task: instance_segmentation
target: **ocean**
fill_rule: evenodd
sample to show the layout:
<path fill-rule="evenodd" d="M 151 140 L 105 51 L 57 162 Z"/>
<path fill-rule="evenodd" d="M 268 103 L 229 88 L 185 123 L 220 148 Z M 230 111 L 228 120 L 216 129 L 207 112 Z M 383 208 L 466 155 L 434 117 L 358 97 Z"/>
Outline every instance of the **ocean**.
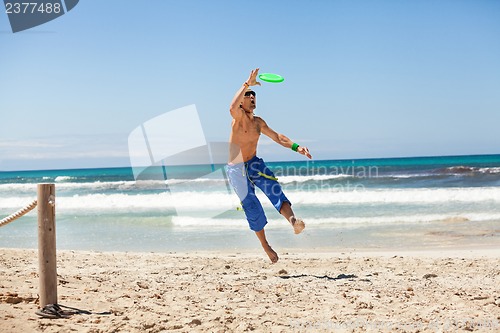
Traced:
<path fill-rule="evenodd" d="M 270 244 L 278 250 L 300 249 L 353 251 L 387 249 L 435 249 L 461 247 L 500 246 L 500 155 L 428 157 L 343 160 L 323 160 L 280 162 L 267 162 L 279 180 L 297 216 L 303 217 L 307 229 L 300 235 L 294 235 L 291 227 L 274 209 L 265 196 L 260 195 L 269 222 L 265 230 Z M 56 183 L 56 214 L 57 248 L 71 250 L 162 252 L 220 250 L 241 251 L 261 248 L 257 238 L 249 229 L 238 199 L 227 182 L 223 165 L 192 165 L 171 167 L 158 166 L 146 169 L 136 181 L 131 167 L 115 168 L 0 172 L 0 218 L 5 217 L 36 199 L 37 183 Z M 0 248 L 37 248 L 37 219 L 35 210 L 0 229 Z"/>

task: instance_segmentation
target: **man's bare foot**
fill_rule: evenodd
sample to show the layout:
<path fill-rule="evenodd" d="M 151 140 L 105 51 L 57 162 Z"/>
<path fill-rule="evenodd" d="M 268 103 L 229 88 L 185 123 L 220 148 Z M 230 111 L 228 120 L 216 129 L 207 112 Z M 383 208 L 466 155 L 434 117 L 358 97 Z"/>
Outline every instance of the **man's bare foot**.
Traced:
<path fill-rule="evenodd" d="M 290 219 L 290 221 L 293 227 L 295 235 L 296 234 L 300 234 L 305 228 L 305 224 L 302 219 L 298 218 L 297 218 L 294 216 L 293 215 Z"/>
<path fill-rule="evenodd" d="M 279 258 L 276 252 L 269 246 L 267 246 L 264 250 L 268 256 L 272 263 L 276 263 L 277 262 Z"/>

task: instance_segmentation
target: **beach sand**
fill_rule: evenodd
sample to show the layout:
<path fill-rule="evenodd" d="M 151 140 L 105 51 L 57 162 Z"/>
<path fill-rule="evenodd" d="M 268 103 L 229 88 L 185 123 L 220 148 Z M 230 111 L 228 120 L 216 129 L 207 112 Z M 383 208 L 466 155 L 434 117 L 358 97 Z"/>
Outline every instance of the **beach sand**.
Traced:
<path fill-rule="evenodd" d="M 45 319 L 37 316 L 38 262 L 36 251 L 23 249 L 0 249 L 0 332 L 247 332 L 455 332 L 459 331 L 500 332 L 500 250 L 455 250 L 420 252 L 308 252 L 302 253 L 296 249 L 286 252 L 281 249 L 280 261 L 273 265 L 259 248 L 252 252 L 132 253 L 58 251 L 58 304 L 96 312 L 110 311 L 111 315 L 83 314 L 74 315 L 67 319 Z"/>

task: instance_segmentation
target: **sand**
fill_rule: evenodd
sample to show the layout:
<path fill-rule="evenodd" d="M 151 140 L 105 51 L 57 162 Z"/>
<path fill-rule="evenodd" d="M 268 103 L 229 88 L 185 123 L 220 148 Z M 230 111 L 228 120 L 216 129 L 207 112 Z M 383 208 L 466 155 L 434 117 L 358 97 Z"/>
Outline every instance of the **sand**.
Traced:
<path fill-rule="evenodd" d="M 271 264 L 262 251 L 236 253 L 219 252 L 189 253 L 107 253 L 58 251 L 58 303 L 94 312 L 111 311 L 111 315 L 83 314 L 74 315 L 67 319 L 43 319 L 35 314 L 38 308 L 38 260 L 35 250 L 0 249 L 0 332 L 11 332 L 280 332 L 455 332 L 459 331 L 500 332 L 500 250 L 407 252 L 402 251 L 354 253 L 328 252 L 303 254 L 295 249 L 285 253 L 281 251 L 279 263 Z"/>

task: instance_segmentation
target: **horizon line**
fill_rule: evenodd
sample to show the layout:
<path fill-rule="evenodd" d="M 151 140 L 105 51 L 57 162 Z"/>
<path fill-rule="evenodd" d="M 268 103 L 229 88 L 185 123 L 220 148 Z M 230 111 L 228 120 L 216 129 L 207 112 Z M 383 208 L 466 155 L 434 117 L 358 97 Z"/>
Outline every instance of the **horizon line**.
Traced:
<path fill-rule="evenodd" d="M 500 153 L 489 153 L 487 154 L 474 154 L 452 155 L 434 155 L 412 156 L 403 156 L 381 157 L 346 158 L 338 159 L 320 159 L 316 160 L 312 159 L 310 160 L 306 159 L 300 160 L 267 160 L 266 163 L 283 163 L 306 162 L 315 162 L 332 161 L 336 162 L 351 161 L 382 160 L 411 159 L 421 158 L 421 159 L 442 157 L 447 158 L 454 158 L 480 156 L 486 157 L 487 156 L 500 156 Z M 132 166 L 129 165 L 125 166 L 111 166 L 74 168 L 38 169 L 9 170 L 0 170 L 0 173 L 15 172 L 31 172 L 36 171 L 40 172 L 47 171 L 74 170 L 85 170 L 108 169 L 138 168 L 161 167 L 163 165 L 152 165 L 140 167 L 141 166 Z M 184 167 L 198 165 L 212 165 L 212 164 L 187 164 L 185 165 L 175 165 L 176 167 Z M 226 163 L 212 163 L 215 165 L 223 165 Z M 166 165 L 169 167 L 173 167 L 173 165 Z"/>

